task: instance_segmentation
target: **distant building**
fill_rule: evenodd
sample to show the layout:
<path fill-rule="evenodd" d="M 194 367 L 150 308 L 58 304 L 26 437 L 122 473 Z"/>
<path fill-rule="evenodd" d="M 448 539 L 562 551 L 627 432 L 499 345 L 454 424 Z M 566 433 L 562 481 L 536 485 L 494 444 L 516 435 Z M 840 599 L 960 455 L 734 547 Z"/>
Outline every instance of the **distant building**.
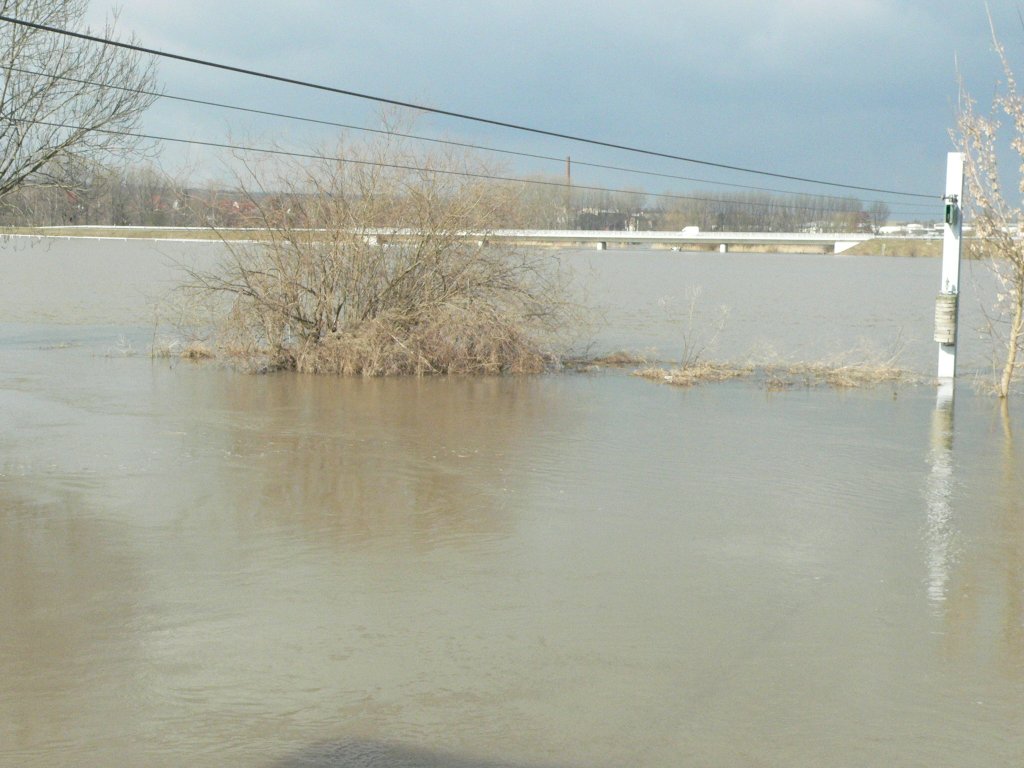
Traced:
<path fill-rule="evenodd" d="M 942 222 L 923 224 L 919 222 L 896 224 L 879 227 L 877 232 L 878 236 L 900 237 L 941 238 L 943 234 L 945 225 Z"/>

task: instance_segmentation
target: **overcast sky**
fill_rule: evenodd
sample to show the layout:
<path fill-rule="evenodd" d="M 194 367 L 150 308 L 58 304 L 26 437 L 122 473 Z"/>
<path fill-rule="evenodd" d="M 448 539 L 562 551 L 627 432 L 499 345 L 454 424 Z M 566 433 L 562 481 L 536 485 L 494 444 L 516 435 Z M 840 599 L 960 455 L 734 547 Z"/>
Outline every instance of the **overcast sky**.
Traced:
<path fill-rule="evenodd" d="M 717 162 L 869 186 L 941 194 L 956 109 L 958 65 L 971 91 L 987 104 L 1000 74 L 981 0 L 637 0 L 628 2 L 440 0 L 425 2 L 319 0 L 125 0 L 117 29 L 145 46 L 406 101 Z M 165 92 L 364 125 L 373 123 L 373 109 L 358 100 L 289 88 L 187 65 L 161 61 L 160 76 Z M 786 183 L 665 161 L 655 162 L 435 117 L 420 120 L 415 131 L 514 148 L 708 178 L 792 189 Z M 295 143 L 307 140 L 302 128 L 257 120 L 222 111 L 166 104 L 152 111 L 147 128 L 170 135 L 217 140 L 287 133 Z M 992 0 L 993 17 L 1012 58 L 1024 73 L 1024 31 L 1015 0 Z M 664 191 L 670 182 L 604 175 L 579 169 L 575 180 Z M 515 173 L 562 173 L 553 163 L 515 163 Z M 99 23 L 114 5 L 93 0 L 89 21 Z"/>

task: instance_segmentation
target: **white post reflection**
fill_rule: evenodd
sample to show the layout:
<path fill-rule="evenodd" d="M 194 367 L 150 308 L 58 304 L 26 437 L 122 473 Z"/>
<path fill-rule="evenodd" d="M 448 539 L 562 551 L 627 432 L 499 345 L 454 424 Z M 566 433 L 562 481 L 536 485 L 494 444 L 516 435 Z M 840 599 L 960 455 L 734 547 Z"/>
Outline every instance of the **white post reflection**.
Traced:
<path fill-rule="evenodd" d="M 939 386 L 932 422 L 929 458 L 931 468 L 926 486 L 927 512 L 926 542 L 928 571 L 927 590 L 930 603 L 937 608 L 943 604 L 947 598 L 948 585 L 954 556 L 954 531 L 952 523 L 951 499 L 953 488 L 953 385 L 951 381 Z"/>

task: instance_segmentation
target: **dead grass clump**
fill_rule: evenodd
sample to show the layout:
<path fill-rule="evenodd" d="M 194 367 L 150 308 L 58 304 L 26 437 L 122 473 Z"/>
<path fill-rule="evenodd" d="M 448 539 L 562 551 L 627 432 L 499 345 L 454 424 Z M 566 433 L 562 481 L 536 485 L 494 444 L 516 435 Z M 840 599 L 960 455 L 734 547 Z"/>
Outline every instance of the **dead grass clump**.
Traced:
<path fill-rule="evenodd" d="M 831 386 L 841 388 L 850 388 L 870 386 L 876 386 L 884 383 L 899 382 L 907 378 L 907 373 L 903 369 L 888 365 L 873 365 L 865 363 L 842 365 L 834 367 L 822 366 L 812 368 L 812 374 Z"/>
<path fill-rule="evenodd" d="M 841 389 L 868 388 L 885 384 L 909 384 L 918 382 L 919 377 L 890 362 L 880 363 L 863 362 L 849 363 L 799 363 L 784 365 L 758 366 L 708 362 L 698 362 L 693 364 L 670 369 L 647 367 L 634 372 L 636 376 L 679 386 L 687 386 L 724 381 L 747 376 L 758 376 L 768 391 L 781 391 L 798 386 L 806 387 L 825 386 Z"/>
<path fill-rule="evenodd" d="M 627 351 L 621 350 L 612 353 L 591 359 L 587 362 L 591 365 L 607 367 L 627 367 L 644 365 L 648 365 L 648 358 L 639 354 Z"/>
<path fill-rule="evenodd" d="M 796 386 L 826 386 L 840 389 L 867 388 L 888 384 L 908 384 L 917 382 L 921 378 L 897 364 L 903 348 L 902 334 L 897 334 L 887 347 L 881 349 L 865 341 L 849 351 L 816 362 L 767 362 L 759 365 L 765 387 L 770 391 L 778 391 Z"/>
<path fill-rule="evenodd" d="M 551 359 L 540 351 L 535 343 L 514 326 L 496 319 L 483 323 L 480 318 L 460 318 L 458 312 L 432 313 L 413 326 L 385 317 L 368 321 L 352 332 L 340 332 L 301 347 L 296 354 L 279 365 L 304 373 L 376 376 L 390 375 L 536 373 L 545 369 Z"/>
<path fill-rule="evenodd" d="M 184 343 L 178 339 L 163 337 L 155 338 L 150 348 L 150 356 L 155 359 L 164 359 L 179 358 L 196 362 L 208 360 L 215 358 L 216 354 L 212 348 L 202 341 L 194 340 Z"/>
<path fill-rule="evenodd" d="M 773 390 L 780 390 L 799 384 L 806 386 L 829 386 L 842 389 L 872 387 L 890 383 L 911 383 L 917 380 L 916 376 L 890 362 L 872 363 L 868 362 L 842 363 L 818 362 L 820 363 L 799 363 L 783 366 L 772 366 L 765 369 L 766 386 Z"/>
<path fill-rule="evenodd" d="M 751 366 L 745 366 L 704 361 L 672 369 L 665 369 L 654 367 L 649 367 L 636 371 L 635 375 L 649 379 L 659 381 L 678 386 L 691 386 L 702 383 L 719 382 L 751 375 L 754 370 Z"/>
<path fill-rule="evenodd" d="M 201 361 L 213 359 L 215 356 L 214 350 L 206 344 L 198 341 L 193 341 L 182 348 L 179 354 L 181 358 L 192 361 Z"/>

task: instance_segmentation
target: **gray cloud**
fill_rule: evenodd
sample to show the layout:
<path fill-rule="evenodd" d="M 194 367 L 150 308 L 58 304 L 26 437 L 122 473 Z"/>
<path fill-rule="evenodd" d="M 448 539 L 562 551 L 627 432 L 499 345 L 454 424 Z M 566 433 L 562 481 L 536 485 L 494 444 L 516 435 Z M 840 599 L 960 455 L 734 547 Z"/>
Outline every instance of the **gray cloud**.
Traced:
<path fill-rule="evenodd" d="M 321 0 L 265 1 L 150 0 L 124 7 L 119 26 L 148 45 L 390 97 L 725 162 L 876 185 L 940 190 L 957 92 L 954 56 L 971 86 L 987 94 L 998 77 L 982 5 L 946 0 L 773 0 L 646 0 L 619 4 L 463 1 L 350 3 Z M 366 106 L 175 65 L 161 65 L 168 92 L 256 103 L 282 109 L 318 110 L 333 118 L 366 119 Z M 224 130 L 230 118 L 168 108 L 162 114 L 162 123 L 190 136 L 202 130 Z M 437 120 L 439 130 L 521 146 L 531 140 Z M 1024 36 L 1014 8 L 1004 8 L 997 21 L 1019 54 Z M 559 150 L 589 156 L 593 151 L 575 146 Z M 105 9 L 96 3 L 93 18 L 100 19 Z"/>

